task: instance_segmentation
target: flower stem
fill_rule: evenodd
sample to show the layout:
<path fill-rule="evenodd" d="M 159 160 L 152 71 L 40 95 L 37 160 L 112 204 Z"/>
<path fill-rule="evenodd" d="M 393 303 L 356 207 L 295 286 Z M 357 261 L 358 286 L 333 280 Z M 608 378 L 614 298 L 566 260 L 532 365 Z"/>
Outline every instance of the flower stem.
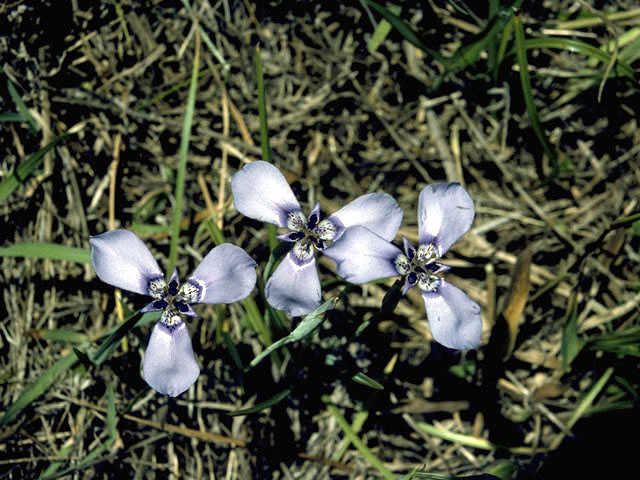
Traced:
<path fill-rule="evenodd" d="M 200 40 L 199 31 L 196 25 L 195 32 L 195 50 L 190 84 L 181 138 L 179 154 L 179 163 L 176 177 L 175 200 L 171 229 L 171 234 L 169 258 L 169 264 L 167 272 L 167 280 L 169 279 L 176 264 L 178 239 L 180 235 L 180 225 L 182 217 L 182 205 L 183 201 L 186 172 L 187 158 L 189 147 L 191 129 L 193 120 L 199 68 L 200 58 Z"/>

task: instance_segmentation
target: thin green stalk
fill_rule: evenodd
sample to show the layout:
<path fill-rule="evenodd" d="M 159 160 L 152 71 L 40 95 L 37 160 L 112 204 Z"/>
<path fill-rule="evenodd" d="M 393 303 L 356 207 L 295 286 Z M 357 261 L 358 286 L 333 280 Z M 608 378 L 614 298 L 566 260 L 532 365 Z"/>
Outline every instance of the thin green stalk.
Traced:
<path fill-rule="evenodd" d="M 171 236 L 169 258 L 169 264 L 167 272 L 167 279 L 169 278 L 176 264 L 177 252 L 177 247 L 180 234 L 180 225 L 182 217 L 182 205 L 183 201 L 186 172 L 187 158 L 189 148 L 191 129 L 193 121 L 199 69 L 200 55 L 200 42 L 199 29 L 195 30 L 195 51 L 190 84 L 181 138 L 179 153 L 179 162 L 176 179 L 175 200 L 171 228 Z"/>
<path fill-rule="evenodd" d="M 266 162 L 272 163 L 267 116 L 263 73 L 260 48 L 256 45 L 255 54 L 255 61 L 259 116 L 262 159 Z M 276 238 L 276 227 L 268 223 L 267 227 L 269 239 L 269 244 L 271 253 L 276 248 L 279 242 Z"/>
<path fill-rule="evenodd" d="M 353 430 L 338 408 L 330 403 L 330 398 L 323 396 L 323 401 L 327 404 L 327 408 L 338 424 L 343 431 L 345 435 L 351 442 L 369 462 L 372 466 L 376 468 L 385 479 L 390 480 L 395 480 L 394 474 L 386 468 L 382 461 L 369 449 Z"/>
<path fill-rule="evenodd" d="M 524 31 L 521 14 L 519 11 L 514 17 L 516 53 L 520 71 L 520 79 L 527 113 L 533 129 L 545 153 L 552 163 L 553 169 L 551 176 L 555 176 L 558 172 L 558 163 L 556 153 L 548 142 L 545 134 L 540 122 L 534 100 L 528 68 L 528 63 L 526 55 Z M 538 167 L 538 172 L 541 176 L 543 172 L 541 161 Z"/>

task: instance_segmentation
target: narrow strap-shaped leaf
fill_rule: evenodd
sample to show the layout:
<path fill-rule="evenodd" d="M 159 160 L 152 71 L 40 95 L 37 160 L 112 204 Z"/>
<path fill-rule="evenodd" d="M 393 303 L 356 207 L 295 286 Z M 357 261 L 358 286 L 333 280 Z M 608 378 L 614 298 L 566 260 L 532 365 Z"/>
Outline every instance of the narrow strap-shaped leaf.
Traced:
<path fill-rule="evenodd" d="M 168 268 L 167 275 L 171 275 L 176 264 L 178 242 L 180 234 L 180 226 L 182 219 L 182 207 L 186 174 L 187 159 L 189 148 L 191 131 L 195 108 L 195 103 L 198 84 L 198 79 L 200 55 L 199 31 L 196 29 L 196 43 L 190 84 L 188 94 L 178 156 L 179 162 L 176 176 L 175 193 L 175 203 L 173 207 L 173 213 L 171 227 L 171 235 Z"/>
<path fill-rule="evenodd" d="M 393 480 L 396 478 L 393 474 L 384 464 L 365 444 L 357 435 L 353 430 L 338 408 L 330 402 L 329 398 L 325 396 L 321 399 L 327 404 L 327 408 L 329 412 L 334 418 L 346 436 L 364 457 L 368 460 L 371 465 L 377 469 L 384 479 L 389 480 Z"/>
<path fill-rule="evenodd" d="M 29 126 L 29 130 L 33 133 L 37 133 L 39 129 L 38 125 L 33 118 L 28 109 L 24 101 L 16 89 L 12 82 L 8 79 L 7 84 L 9 93 L 16 106 L 16 107 L 22 118 Z"/>
<path fill-rule="evenodd" d="M 276 404 L 288 396 L 291 392 L 291 388 L 286 388 L 286 389 L 278 393 L 266 400 L 257 404 L 252 407 L 245 409 L 234 411 L 229 413 L 230 416 L 238 416 L 250 414 L 259 412 Z"/>
<path fill-rule="evenodd" d="M 90 251 L 86 249 L 51 243 L 22 243 L 12 245 L 8 247 L 4 247 L 0 248 L 0 257 L 22 257 L 44 259 L 60 260 L 78 263 L 91 263 Z"/>
<path fill-rule="evenodd" d="M 315 310 L 304 317 L 295 329 L 288 335 L 280 339 L 272 344 L 253 359 L 248 368 L 251 368 L 258 364 L 262 359 L 277 349 L 288 343 L 298 341 L 311 334 L 320 324 L 324 320 L 326 312 L 334 308 L 339 297 L 335 297 L 324 303 Z"/>
<path fill-rule="evenodd" d="M 524 29 L 520 11 L 515 16 L 514 26 L 515 32 L 516 54 L 519 66 L 521 83 L 525 105 L 528 117 L 534 131 L 545 153 L 552 162 L 554 171 L 552 175 L 557 174 L 558 166 L 557 156 L 554 150 L 548 142 L 544 131 L 541 125 L 534 100 L 528 68 L 528 64 L 524 42 Z M 542 162 L 537 160 L 537 169 L 539 175 L 543 175 Z"/>
<path fill-rule="evenodd" d="M 364 2 L 376 10 L 386 20 L 410 43 L 426 53 L 439 62 L 448 70 L 449 62 L 446 58 L 437 51 L 428 47 L 422 43 L 413 30 L 406 22 L 386 8 L 379 4 L 373 0 L 364 0 Z"/>
<path fill-rule="evenodd" d="M 78 360 L 76 353 L 69 353 L 55 362 L 52 366 L 45 370 L 34 383 L 27 387 L 18 398 L 6 411 L 4 415 L 0 420 L 0 428 L 4 427 L 9 421 L 41 395 L 57 380 L 60 375 L 71 368 Z"/>
<path fill-rule="evenodd" d="M 45 146 L 32 154 L 23 161 L 20 164 L 7 178 L 0 183 L 0 203 L 11 195 L 16 188 L 28 178 L 39 164 L 46 154 L 56 145 L 67 137 L 67 132 L 65 134 L 58 136 Z"/>

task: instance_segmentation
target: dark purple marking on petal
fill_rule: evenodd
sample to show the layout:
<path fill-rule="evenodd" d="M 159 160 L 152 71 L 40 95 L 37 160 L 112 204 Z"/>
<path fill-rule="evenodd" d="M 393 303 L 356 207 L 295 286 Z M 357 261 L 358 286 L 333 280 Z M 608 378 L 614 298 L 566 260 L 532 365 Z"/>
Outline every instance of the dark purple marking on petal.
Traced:
<path fill-rule="evenodd" d="M 188 305 L 180 301 L 176 301 L 175 300 L 174 305 L 180 312 L 185 313 L 189 310 L 189 309 Z"/>
<path fill-rule="evenodd" d="M 407 282 L 409 282 L 411 284 L 415 284 L 417 281 L 417 275 L 413 272 L 412 272 L 407 275 Z"/>
<path fill-rule="evenodd" d="M 405 277 L 405 281 L 403 286 L 402 295 L 406 295 L 409 290 L 415 286 L 415 283 L 410 283 L 408 277 Z"/>
<path fill-rule="evenodd" d="M 411 243 L 404 236 L 403 239 L 403 245 L 405 253 L 409 260 L 413 259 L 415 255 L 415 249 Z"/>
<path fill-rule="evenodd" d="M 167 307 L 169 303 L 164 300 L 157 300 L 153 302 L 152 301 L 152 305 L 155 309 L 160 310 L 161 310 Z"/>
<path fill-rule="evenodd" d="M 311 214 L 308 221 L 307 226 L 307 227 L 309 230 L 313 230 L 316 226 L 318 222 L 319 219 L 318 218 L 315 214 Z"/>

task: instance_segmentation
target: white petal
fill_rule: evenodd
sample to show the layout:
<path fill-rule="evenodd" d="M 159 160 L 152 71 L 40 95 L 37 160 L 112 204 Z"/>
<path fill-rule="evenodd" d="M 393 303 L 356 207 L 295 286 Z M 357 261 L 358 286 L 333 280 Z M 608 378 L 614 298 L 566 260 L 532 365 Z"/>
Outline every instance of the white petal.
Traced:
<path fill-rule="evenodd" d="M 464 188 L 457 182 L 445 184 L 435 184 L 425 187 L 420 194 L 418 212 L 418 223 L 420 244 L 426 244 L 433 243 L 437 250 L 438 257 L 443 256 L 459 238 L 467 232 L 473 222 L 475 211 L 473 201 Z"/>
<path fill-rule="evenodd" d="M 321 303 L 321 288 L 314 256 L 302 263 L 297 261 L 293 251 L 290 251 L 282 261 L 268 281 L 265 288 L 265 295 L 269 304 L 276 309 L 285 311 L 292 316 L 302 316 L 316 309 Z"/>
<path fill-rule="evenodd" d="M 148 344 L 143 363 L 143 377 L 150 386 L 160 393 L 174 397 L 186 391 L 196 380 L 199 374 L 200 370 L 193 351 L 190 337 L 184 322 L 180 321 L 174 327 L 168 327 L 159 321 L 155 325 Z"/>
<path fill-rule="evenodd" d="M 256 284 L 256 264 L 242 248 L 227 243 L 217 246 L 208 253 L 193 273 L 189 280 L 197 283 L 202 289 L 200 297 L 194 301 L 200 303 L 232 303 L 245 298 L 250 294 Z"/>
<path fill-rule="evenodd" d="M 362 226 L 356 226 L 348 229 L 336 243 L 323 251 L 323 254 L 335 261 L 337 265 L 338 274 L 350 283 L 360 284 L 383 278 L 399 276 L 394 264 L 395 258 L 403 252 L 386 240 Z"/>
<path fill-rule="evenodd" d="M 472 300 L 461 290 L 444 280 L 439 278 L 439 284 L 435 292 L 421 292 L 426 309 L 430 330 L 435 340 L 445 346 L 454 349 L 472 349 L 477 347 L 480 342 L 482 329 L 481 312 L 479 305 Z"/>
<path fill-rule="evenodd" d="M 143 242 L 134 233 L 124 230 L 114 230 L 90 238 L 92 264 L 99 278 L 104 282 L 119 288 L 133 292 L 148 295 L 149 281 L 154 278 L 163 277 L 162 273 L 155 259 Z"/>
<path fill-rule="evenodd" d="M 394 239 L 401 224 L 403 214 L 402 210 L 397 203 L 390 195 L 383 193 L 370 193 L 357 198 L 330 216 L 329 220 L 333 221 L 338 227 L 342 226 L 342 229 L 338 228 L 336 239 L 343 233 L 344 229 L 357 225 L 363 226 L 386 240 L 390 241 Z M 336 218 L 339 222 L 334 222 Z"/>
<path fill-rule="evenodd" d="M 246 165 L 232 176 L 231 185 L 235 208 L 244 215 L 251 218 L 283 227 L 287 226 L 287 215 L 291 212 L 299 212 L 301 208 L 284 176 L 275 166 L 263 161 L 255 161 Z"/>

